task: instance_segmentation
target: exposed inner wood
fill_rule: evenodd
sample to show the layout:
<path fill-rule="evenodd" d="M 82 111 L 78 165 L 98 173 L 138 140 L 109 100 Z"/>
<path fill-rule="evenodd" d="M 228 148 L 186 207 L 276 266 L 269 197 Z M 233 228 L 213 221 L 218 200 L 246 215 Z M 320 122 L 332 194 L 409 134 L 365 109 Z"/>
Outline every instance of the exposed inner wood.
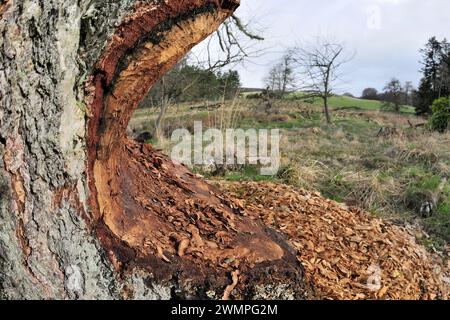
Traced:
<path fill-rule="evenodd" d="M 8 8 L 11 4 L 12 1 L 10 0 L 0 0 L 0 18 L 3 14 Z"/>
<path fill-rule="evenodd" d="M 215 31 L 222 21 L 230 15 L 230 10 L 212 6 L 198 7 L 198 3 L 203 3 L 208 1 L 185 1 L 184 6 L 176 7 L 163 14 L 140 8 L 140 12 L 147 12 L 167 24 L 167 16 L 171 16 L 171 26 L 155 36 L 144 36 L 152 32 L 144 24 L 150 19 L 144 14 L 140 16 L 142 37 L 136 37 L 135 47 L 124 50 L 120 45 L 128 41 L 127 46 L 132 46 L 123 30 L 137 30 L 127 25 L 121 30 L 122 34 L 113 38 L 119 42 L 111 44 L 101 62 L 99 75 L 93 81 L 96 90 L 93 102 L 93 118 L 90 124 L 90 174 L 91 202 L 97 233 L 118 269 L 137 266 L 148 269 L 161 279 L 170 279 L 172 273 L 181 274 L 180 278 L 198 283 L 205 282 L 225 288 L 230 283 L 229 276 L 235 270 L 240 270 L 239 290 L 244 291 L 246 280 L 255 279 L 253 284 L 269 282 L 293 284 L 297 293 L 305 291 L 302 278 L 303 270 L 286 244 L 260 223 L 249 218 L 243 207 L 192 173 L 184 166 L 175 164 L 150 146 L 128 140 L 125 132 L 131 116 L 152 85 L 196 44 Z M 191 13 L 186 15 L 186 3 L 190 3 Z M 278 271 L 262 276 L 269 269 Z M 178 9 L 183 15 L 174 16 Z M 116 55 L 123 52 L 122 59 Z"/>

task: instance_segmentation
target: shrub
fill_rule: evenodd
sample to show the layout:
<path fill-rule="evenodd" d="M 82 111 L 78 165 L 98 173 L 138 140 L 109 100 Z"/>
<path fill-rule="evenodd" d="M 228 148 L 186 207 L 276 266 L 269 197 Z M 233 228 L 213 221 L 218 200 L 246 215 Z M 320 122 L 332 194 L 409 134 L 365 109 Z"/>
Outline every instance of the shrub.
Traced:
<path fill-rule="evenodd" d="M 450 102 L 449 98 L 439 98 L 433 102 L 431 109 L 432 109 L 432 115 L 429 121 L 429 128 L 435 131 L 444 132 L 450 129 Z"/>

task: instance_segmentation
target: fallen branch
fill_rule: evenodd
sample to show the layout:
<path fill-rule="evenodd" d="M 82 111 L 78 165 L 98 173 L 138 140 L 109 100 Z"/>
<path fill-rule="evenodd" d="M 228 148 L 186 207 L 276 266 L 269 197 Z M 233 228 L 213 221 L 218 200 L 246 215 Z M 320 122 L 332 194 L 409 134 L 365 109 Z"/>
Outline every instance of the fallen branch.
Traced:
<path fill-rule="evenodd" d="M 427 124 L 425 123 L 414 124 L 409 120 L 408 120 L 408 124 L 409 124 L 411 128 L 416 128 L 423 127 Z"/>

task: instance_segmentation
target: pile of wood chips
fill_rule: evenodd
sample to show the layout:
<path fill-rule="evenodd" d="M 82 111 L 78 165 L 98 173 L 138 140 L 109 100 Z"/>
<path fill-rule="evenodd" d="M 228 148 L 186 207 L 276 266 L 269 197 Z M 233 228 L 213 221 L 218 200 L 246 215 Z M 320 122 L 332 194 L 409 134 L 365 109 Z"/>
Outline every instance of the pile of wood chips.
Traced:
<path fill-rule="evenodd" d="M 221 186 L 246 207 L 248 212 L 259 214 L 266 224 L 287 235 L 290 243 L 298 252 L 298 257 L 314 283 L 319 294 L 326 299 L 449 299 L 449 266 L 416 243 L 414 238 L 407 230 L 375 218 L 363 211 L 355 208 L 349 208 L 342 204 L 325 199 L 318 194 L 296 189 L 285 185 L 270 183 L 255 183 L 251 182 L 237 183 L 222 182 Z"/>

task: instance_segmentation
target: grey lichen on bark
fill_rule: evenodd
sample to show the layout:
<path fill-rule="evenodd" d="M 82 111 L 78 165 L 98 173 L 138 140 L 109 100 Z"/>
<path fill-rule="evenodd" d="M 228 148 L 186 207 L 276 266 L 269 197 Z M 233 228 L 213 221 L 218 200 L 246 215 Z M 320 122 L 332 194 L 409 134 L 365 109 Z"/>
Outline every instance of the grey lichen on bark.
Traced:
<path fill-rule="evenodd" d="M 86 212 L 86 114 L 80 107 L 82 93 L 74 89 L 80 87 L 83 80 L 81 74 L 91 68 L 120 19 L 129 14 L 133 1 L 37 1 L 8 1 L 2 13 L 0 25 L 0 226 L 0 286 L 3 298 L 119 298 L 121 289 L 100 245 L 83 221 L 80 211 Z M 71 189 L 61 196 L 60 203 L 55 204 L 55 193 L 66 188 Z M 83 55 L 80 42 L 87 54 Z"/>
<path fill-rule="evenodd" d="M 133 8 L 136 2 L 135 0 L 125 0 L 121 1 L 109 0 L 104 1 L 100 0 L 92 0 L 83 2 L 81 10 L 83 14 L 81 15 L 80 42 L 80 46 L 79 50 L 82 73 L 88 73 L 98 60 L 106 45 L 116 29 Z M 146 0 L 142 3 L 149 3 L 156 2 Z"/>

